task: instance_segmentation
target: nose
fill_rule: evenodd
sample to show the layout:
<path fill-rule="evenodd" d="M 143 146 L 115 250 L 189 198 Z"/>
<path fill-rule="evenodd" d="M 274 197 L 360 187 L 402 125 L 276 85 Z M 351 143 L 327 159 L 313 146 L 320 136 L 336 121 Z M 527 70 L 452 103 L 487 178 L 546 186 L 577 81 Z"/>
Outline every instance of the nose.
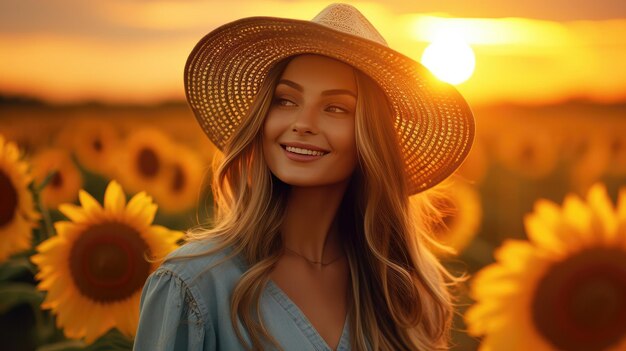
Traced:
<path fill-rule="evenodd" d="M 317 119 L 317 115 L 316 111 L 314 107 L 306 107 L 308 108 L 303 108 L 298 112 L 296 117 L 292 126 L 292 131 L 299 135 L 310 134 L 314 135 L 318 133 Z"/>

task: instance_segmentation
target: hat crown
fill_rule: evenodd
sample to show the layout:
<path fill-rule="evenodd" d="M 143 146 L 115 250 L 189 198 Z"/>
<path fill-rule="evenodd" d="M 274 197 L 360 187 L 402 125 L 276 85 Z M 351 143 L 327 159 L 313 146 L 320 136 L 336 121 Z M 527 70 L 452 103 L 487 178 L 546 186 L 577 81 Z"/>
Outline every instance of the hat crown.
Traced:
<path fill-rule="evenodd" d="M 338 31 L 367 39 L 388 47 L 388 44 L 379 32 L 375 28 L 356 8 L 348 4 L 336 3 L 328 6 L 312 19 L 313 22 Z"/>

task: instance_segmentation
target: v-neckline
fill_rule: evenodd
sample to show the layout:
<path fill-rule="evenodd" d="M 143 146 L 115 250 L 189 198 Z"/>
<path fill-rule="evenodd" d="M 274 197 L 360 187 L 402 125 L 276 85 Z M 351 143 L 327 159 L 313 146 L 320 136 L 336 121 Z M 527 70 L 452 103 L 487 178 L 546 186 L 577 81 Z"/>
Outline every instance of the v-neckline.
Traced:
<path fill-rule="evenodd" d="M 292 319 L 298 327 L 314 346 L 315 346 L 316 350 L 334 351 L 322 337 L 302 311 L 277 284 L 271 279 L 269 279 L 267 285 L 267 289 L 280 305 L 288 312 Z M 349 339 L 348 315 L 346 315 L 344 322 L 343 328 L 336 351 L 349 350 Z"/>

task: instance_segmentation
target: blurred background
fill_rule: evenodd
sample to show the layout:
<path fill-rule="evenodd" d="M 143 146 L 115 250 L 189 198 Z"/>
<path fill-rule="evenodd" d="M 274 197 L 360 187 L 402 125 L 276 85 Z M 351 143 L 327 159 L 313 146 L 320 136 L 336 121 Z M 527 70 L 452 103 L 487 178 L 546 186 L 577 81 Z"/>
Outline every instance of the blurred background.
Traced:
<path fill-rule="evenodd" d="M 477 131 L 474 147 L 463 166 L 445 187 L 452 196 L 440 204 L 445 213 L 438 237 L 458 250 L 457 255 L 441 254 L 449 269 L 470 274 L 501 269 L 503 279 L 518 288 L 496 290 L 501 281 L 484 279 L 481 286 L 461 289 L 453 336 L 454 350 L 577 349 L 626 349 L 626 204 L 617 208 L 619 190 L 626 182 L 626 4 L 620 0 L 575 1 L 499 1 L 464 2 L 444 0 L 351 2 L 374 24 L 392 48 L 424 64 L 440 79 L 455 85 L 468 101 L 475 114 Z M 44 217 L 34 222 L 34 244 L 55 233 L 40 228 L 68 217 L 57 208 L 62 202 L 79 205 L 78 194 L 82 188 L 102 204 L 108 182 L 118 180 L 128 197 L 145 190 L 159 207 L 152 224 L 182 231 L 211 215 L 211 195 L 204 183 L 215 149 L 202 133 L 184 99 L 183 70 L 188 53 L 202 36 L 224 23 L 248 16 L 274 16 L 309 20 L 331 2 L 301 1 L 152 1 L 0 0 L 0 135 L 18 147 L 36 185 L 57 169 L 42 191 L 29 187 Z M 97 333 L 98 340 L 80 340 L 87 330 L 68 336 L 49 309 L 41 308 L 49 288 L 34 277 L 41 268 L 27 259 L 34 253 L 34 245 L 29 249 L 9 251 L 0 266 L 0 337 L 9 350 L 130 348 L 132 335 L 114 330 Z M 18 207 L 11 197 L 18 190 L 18 162 L 0 154 L 0 240 L 7 241 L 15 231 L 6 229 Z M 570 267 L 550 297 L 565 302 L 557 313 L 562 330 L 553 331 L 537 308 L 545 280 L 557 267 Z M 541 250 L 539 230 L 529 225 L 531 212 L 544 219 L 544 237 L 551 237 L 558 228 L 579 228 L 570 234 L 559 233 L 560 251 Z M 542 271 L 529 274 L 522 253 L 498 249 L 515 239 L 541 261 Z M 597 254 L 580 264 L 583 250 L 602 241 L 612 255 Z M 564 238 L 585 236 L 593 238 L 574 248 Z M 594 184 L 602 184 L 607 196 L 587 195 Z M 479 300 L 502 298 L 502 303 L 480 309 Z M 507 311 L 506 305 L 516 305 L 521 298 L 519 311 Z M 578 219 L 599 225 L 570 225 Z M 473 317 L 465 314 L 471 305 L 478 306 Z M 592 271 L 595 266 L 603 274 L 577 274 Z M 521 346 L 507 346 L 507 340 L 516 340 Z M 621 244 L 595 238 L 611 237 Z M 566 206 L 564 199 L 580 198 Z M 570 337 L 578 332 L 585 340 Z M 592 282 L 580 276 L 596 276 Z"/>

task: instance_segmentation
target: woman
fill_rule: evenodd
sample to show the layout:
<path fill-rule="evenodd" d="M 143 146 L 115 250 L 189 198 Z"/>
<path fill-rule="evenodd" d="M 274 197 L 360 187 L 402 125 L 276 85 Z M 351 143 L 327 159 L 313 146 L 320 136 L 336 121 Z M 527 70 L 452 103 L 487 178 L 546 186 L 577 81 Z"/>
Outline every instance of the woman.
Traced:
<path fill-rule="evenodd" d="M 201 40 L 188 58 L 185 77 L 187 99 L 206 134 L 224 153 L 214 172 L 213 187 L 216 209 L 213 227 L 191 230 L 186 244 L 168 256 L 164 263 L 148 278 L 142 294 L 140 323 L 135 341 L 135 350 L 350 350 L 446 350 L 453 307 L 446 283 L 455 281 L 427 249 L 430 242 L 423 209 L 410 209 L 409 195 L 419 193 L 426 208 L 427 198 L 422 192 L 449 176 L 467 155 L 474 133 L 472 116 L 465 102 L 451 86 L 434 82 L 420 65 L 387 47 L 379 33 L 353 6 L 333 3 L 310 22 L 266 17 L 242 19 L 218 28 Z"/>

